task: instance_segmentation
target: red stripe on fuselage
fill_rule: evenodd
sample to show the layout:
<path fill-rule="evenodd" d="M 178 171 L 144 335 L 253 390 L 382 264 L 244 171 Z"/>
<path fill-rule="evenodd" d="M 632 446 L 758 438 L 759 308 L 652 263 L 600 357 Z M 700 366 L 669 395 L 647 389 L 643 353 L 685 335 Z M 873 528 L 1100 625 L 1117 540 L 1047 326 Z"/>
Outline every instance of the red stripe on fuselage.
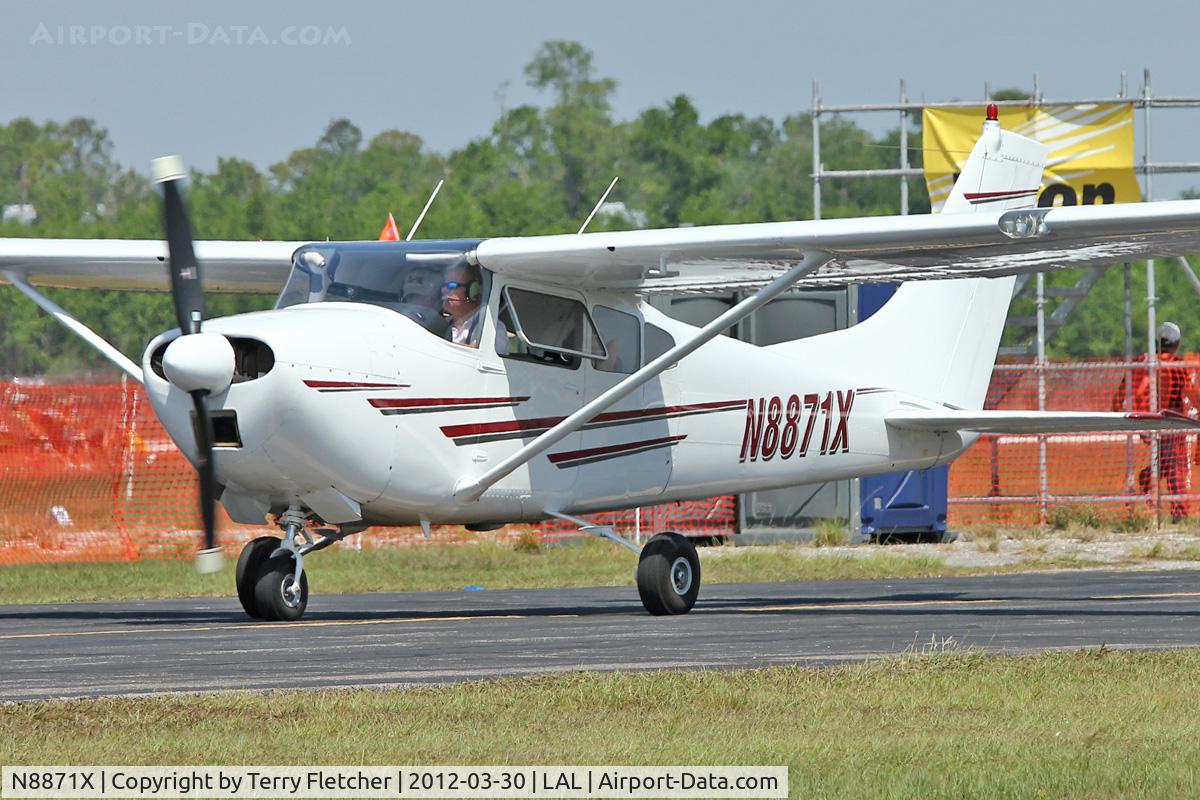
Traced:
<path fill-rule="evenodd" d="M 311 380 L 303 380 L 304 385 L 310 388 L 314 388 L 319 390 L 330 389 L 378 389 L 409 388 L 410 384 L 386 383 L 350 382 L 336 381 Z"/>
<path fill-rule="evenodd" d="M 699 411 L 712 411 L 743 408 L 746 400 L 735 400 L 677 406 L 604 413 L 598 415 L 587 422 L 584 427 L 607 424 L 615 424 L 648 420 Z M 511 433 L 550 428 L 564 420 L 566 416 L 519 420 L 444 426 L 440 429 L 449 438 L 455 438 L 500 433 Z"/>
<path fill-rule="evenodd" d="M 656 445 L 675 443 L 686 439 L 686 434 L 655 439 L 638 441 L 606 446 L 559 453 L 549 455 L 548 459 L 553 463 L 557 464 L 562 462 L 588 458 L 604 455 L 618 454 L 629 451 Z"/>
<path fill-rule="evenodd" d="M 373 398 L 368 401 L 374 408 L 418 408 L 436 406 L 470 406 L 481 405 L 514 404 L 526 401 L 530 397 L 488 397 L 466 398 Z"/>

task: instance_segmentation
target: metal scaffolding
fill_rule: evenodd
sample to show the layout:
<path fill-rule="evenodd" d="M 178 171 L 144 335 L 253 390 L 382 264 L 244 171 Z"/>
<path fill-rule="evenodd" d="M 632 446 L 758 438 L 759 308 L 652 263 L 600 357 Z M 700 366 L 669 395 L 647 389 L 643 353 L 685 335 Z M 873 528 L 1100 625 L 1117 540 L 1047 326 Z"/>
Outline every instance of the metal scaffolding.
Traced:
<path fill-rule="evenodd" d="M 985 83 L 983 101 L 963 101 L 916 103 L 908 99 L 905 79 L 899 81 L 899 99 L 897 103 L 826 105 L 822 102 L 817 81 L 813 81 L 813 90 L 811 111 L 813 147 L 812 177 L 813 185 L 814 219 L 821 219 L 821 180 L 841 178 L 900 178 L 899 202 L 901 214 L 908 214 L 908 178 L 921 178 L 924 174 L 923 169 L 910 166 L 908 149 L 909 114 L 922 112 L 926 108 L 963 108 L 993 102 L 1000 108 L 1024 108 L 1051 105 L 1084 105 L 1108 103 L 1125 103 L 1143 111 L 1143 160 L 1133 167 L 1135 173 L 1144 177 L 1144 199 L 1152 200 L 1152 176 L 1156 174 L 1200 173 L 1200 162 L 1153 162 L 1150 157 L 1151 109 L 1156 108 L 1200 108 L 1200 97 L 1156 97 L 1152 94 L 1149 70 L 1145 70 L 1143 87 L 1137 97 L 1129 97 L 1126 74 L 1122 73 L 1119 93 L 1114 97 L 1046 100 L 1040 89 L 1039 75 L 1035 72 L 1031 98 L 1019 100 L 992 100 L 990 83 Z M 821 160 L 820 143 L 820 128 L 822 115 L 871 112 L 895 112 L 899 114 L 900 153 L 897 169 L 826 170 Z"/>
<path fill-rule="evenodd" d="M 812 181 L 814 219 L 821 219 L 822 209 L 821 197 L 822 181 L 843 178 L 899 178 L 899 206 L 901 214 L 909 214 L 909 178 L 923 178 L 924 170 L 910 165 L 908 140 L 910 115 L 928 108 L 958 108 L 978 106 L 979 101 L 958 101 L 935 103 L 916 103 L 909 100 L 905 79 L 900 79 L 898 102 L 839 105 L 824 105 L 817 81 L 813 80 L 811 113 L 812 135 Z M 827 114 L 895 112 L 899 117 L 899 155 L 897 168 L 884 169 L 825 169 L 821 156 L 820 138 L 822 117 Z M 1001 108 L 1024 108 L 1048 105 L 1076 105 L 1124 103 L 1143 112 L 1142 161 L 1132 167 L 1136 175 L 1142 176 L 1144 200 L 1153 200 L 1153 175 L 1200 173 L 1200 162 L 1154 162 L 1151 155 L 1151 132 L 1152 110 L 1156 108 L 1200 108 L 1200 97 L 1158 97 L 1152 93 L 1150 70 L 1145 69 L 1140 94 L 1130 97 L 1126 73 L 1121 73 L 1119 93 L 1114 97 L 1046 100 L 1042 93 L 1038 73 L 1034 73 L 1032 93 L 1027 100 L 993 100 L 990 82 L 985 83 L 982 103 L 994 103 Z M 1155 273 L 1155 262 L 1149 259 L 1146 263 L 1146 303 L 1148 364 L 1151 374 L 1149 384 L 1151 410 L 1158 410 Z M 1034 363 L 1039 372 L 1039 410 L 1045 407 L 1043 372 L 1046 368 L 1046 292 L 1043 277 L 1039 272 L 1036 282 L 1036 353 Z M 1125 301 L 1126 363 L 1133 363 L 1131 265 L 1125 264 Z M 1044 436 L 1040 445 L 1039 501 L 1044 522 L 1048 496 Z M 1158 494 L 1159 466 L 1156 441 L 1151 447 L 1154 493 Z M 1199 293 L 1200 282 L 1185 258 L 1178 258 L 1178 263 Z M 1025 285 L 1018 282 L 1017 291 Z M 1062 321 L 1056 318 L 1054 328 Z"/>

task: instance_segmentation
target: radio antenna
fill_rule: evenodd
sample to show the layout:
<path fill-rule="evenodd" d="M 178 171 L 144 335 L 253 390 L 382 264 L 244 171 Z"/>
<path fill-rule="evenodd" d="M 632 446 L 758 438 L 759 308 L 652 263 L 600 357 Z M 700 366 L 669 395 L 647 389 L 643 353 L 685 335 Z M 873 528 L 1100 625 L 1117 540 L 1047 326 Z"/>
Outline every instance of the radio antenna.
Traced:
<path fill-rule="evenodd" d="M 424 207 L 416 219 L 412 227 L 406 237 L 404 241 L 411 241 L 432 204 L 438 194 L 444 183 L 444 179 L 440 179 L 434 188 Z"/>
<path fill-rule="evenodd" d="M 615 176 L 609 185 L 579 229 L 577 234 L 582 234 L 585 230 L 593 218 L 603 205 L 610 193 L 619 179 L 619 176 Z"/>

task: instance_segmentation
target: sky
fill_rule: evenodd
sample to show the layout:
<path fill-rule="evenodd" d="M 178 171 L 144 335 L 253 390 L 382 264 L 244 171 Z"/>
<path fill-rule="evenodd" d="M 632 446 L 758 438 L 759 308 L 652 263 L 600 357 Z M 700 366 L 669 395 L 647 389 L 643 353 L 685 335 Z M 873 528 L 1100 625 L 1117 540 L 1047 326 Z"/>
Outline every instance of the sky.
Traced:
<path fill-rule="evenodd" d="M 1031 89 L 1036 71 L 1046 100 L 1114 98 L 1126 71 L 1131 93 L 1139 93 L 1147 67 L 1157 96 L 1200 96 L 1200 76 L 1192 49 L 1200 26 L 1200 5 L 1171 2 L 955 2 L 752 0 L 716 3 L 693 0 L 490 0 L 291 2 L 69 2 L 6 0 L 0 12 L 0 123 L 26 115 L 39 122 L 89 116 L 109 130 L 118 162 L 146 173 L 151 157 L 179 152 L 191 166 L 210 171 L 220 156 L 239 156 L 263 168 L 316 141 L 331 119 L 349 117 L 367 138 L 392 127 L 416 133 L 432 151 L 448 152 L 486 134 L 502 108 L 547 100 L 526 86 L 523 70 L 543 41 L 578 40 L 594 54 L 598 76 L 617 80 L 613 116 L 626 120 L 683 92 L 693 100 L 705 120 L 730 112 L 779 119 L 810 108 L 815 80 L 827 105 L 894 101 L 903 77 L 911 99 L 931 101 L 982 99 L 985 85 Z M 1200 110 L 1154 110 L 1152 145 L 1155 161 L 1200 161 L 1195 132 Z M 1155 178 L 1155 197 L 1166 198 L 1200 182 L 1200 175 Z M 857 114 L 857 122 L 876 132 L 897 124 L 894 113 Z"/>

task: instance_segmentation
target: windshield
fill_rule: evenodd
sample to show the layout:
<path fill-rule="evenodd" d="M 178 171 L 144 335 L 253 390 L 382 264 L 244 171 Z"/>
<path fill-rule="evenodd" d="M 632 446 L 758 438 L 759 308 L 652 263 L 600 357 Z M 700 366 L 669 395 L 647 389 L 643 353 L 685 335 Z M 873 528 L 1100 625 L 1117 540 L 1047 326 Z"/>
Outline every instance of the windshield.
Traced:
<path fill-rule="evenodd" d="M 291 274 L 276 304 L 276 308 L 319 302 L 360 302 L 388 308 L 404 315 L 431 330 L 444 325 L 441 290 L 448 269 L 468 264 L 467 253 L 478 243 L 474 241 L 312 244 L 301 248 L 294 254 Z"/>

